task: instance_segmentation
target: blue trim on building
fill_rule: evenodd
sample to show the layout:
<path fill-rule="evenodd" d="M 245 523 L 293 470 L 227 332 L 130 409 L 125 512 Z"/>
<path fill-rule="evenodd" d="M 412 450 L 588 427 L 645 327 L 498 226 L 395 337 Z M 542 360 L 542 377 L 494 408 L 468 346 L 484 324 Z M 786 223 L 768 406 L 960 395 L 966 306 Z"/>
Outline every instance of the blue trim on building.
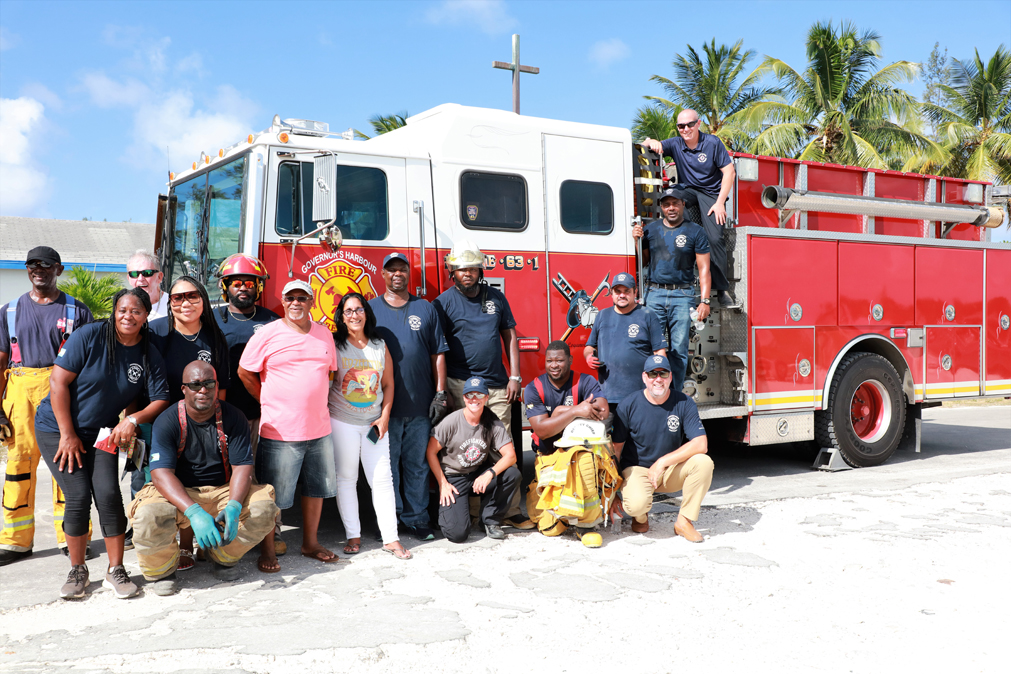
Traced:
<path fill-rule="evenodd" d="M 128 270 L 125 264 L 94 263 L 65 262 L 63 266 L 67 269 L 75 267 L 83 267 L 95 272 L 104 272 L 111 273 L 115 272 L 124 273 Z M 22 260 L 0 260 L 0 269 L 25 269 L 25 262 Z"/>

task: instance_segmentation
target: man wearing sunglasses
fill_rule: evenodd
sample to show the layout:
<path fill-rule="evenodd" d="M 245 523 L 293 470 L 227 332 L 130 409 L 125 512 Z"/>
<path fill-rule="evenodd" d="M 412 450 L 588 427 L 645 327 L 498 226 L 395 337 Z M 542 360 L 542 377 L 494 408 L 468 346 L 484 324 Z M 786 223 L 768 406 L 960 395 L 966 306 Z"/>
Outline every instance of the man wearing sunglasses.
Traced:
<path fill-rule="evenodd" d="M 180 553 L 176 537 L 179 528 L 190 528 L 212 564 L 211 573 L 220 580 L 232 581 L 240 575 L 236 565 L 244 554 L 258 544 L 273 527 L 278 509 L 274 502 L 274 490 L 269 484 L 252 485 L 253 461 L 247 420 L 237 408 L 218 399 L 216 373 L 210 364 L 198 360 L 186 365 L 182 379 L 183 401 L 171 406 L 157 418 L 154 424 L 150 463 L 152 482 L 143 488 L 129 507 L 138 561 L 146 581 L 152 582 L 154 594 L 165 596 L 176 592 L 176 574 Z"/>
<path fill-rule="evenodd" d="M 7 445 L 7 460 L 2 499 L 0 537 L 0 567 L 31 555 L 34 541 L 35 517 L 36 472 L 41 456 L 36 440 L 34 420 L 38 405 L 48 396 L 50 388 L 49 378 L 57 355 L 72 331 L 94 321 L 87 306 L 57 289 L 57 280 L 64 270 L 59 252 L 47 246 L 39 246 L 29 251 L 25 262 L 31 290 L 0 309 L 0 442 Z M 58 546 L 66 552 L 66 543 L 62 526 L 64 507 L 63 493 L 53 480 L 53 511 Z"/>
<path fill-rule="evenodd" d="M 691 542 L 702 542 L 703 538 L 692 525 L 698 519 L 702 501 L 711 484 L 714 465 L 707 453 L 707 438 L 694 401 L 682 393 L 670 390 L 671 366 L 666 356 L 654 355 L 645 359 L 642 377 L 645 389 L 627 397 L 618 406 L 612 436 L 613 448 L 623 480 L 622 497 L 612 507 L 612 513 L 620 514 L 622 510 L 633 519 L 632 532 L 644 533 L 649 530 L 648 514 L 651 508 L 654 492 L 667 493 L 682 491 L 681 505 L 673 532 Z"/>
<path fill-rule="evenodd" d="M 129 286 L 141 288 L 147 292 L 151 300 L 152 310 L 147 318 L 149 322 L 168 315 L 168 294 L 162 291 L 161 286 L 164 276 L 157 258 L 149 252 L 142 250 L 138 250 L 127 260 L 127 271 Z"/>
<path fill-rule="evenodd" d="M 722 231 L 727 219 L 725 204 L 733 185 L 736 173 L 733 162 L 721 140 L 716 136 L 700 132 L 701 121 L 697 112 L 686 108 L 677 117 L 678 137 L 660 141 L 649 138 L 644 139 L 641 144 L 660 155 L 673 158 L 677 167 L 679 182 L 684 183 L 697 199 L 703 227 L 709 241 L 712 259 L 712 289 L 717 292 L 720 307 L 732 307 L 737 305 L 730 293 L 727 275 L 726 254 Z"/>

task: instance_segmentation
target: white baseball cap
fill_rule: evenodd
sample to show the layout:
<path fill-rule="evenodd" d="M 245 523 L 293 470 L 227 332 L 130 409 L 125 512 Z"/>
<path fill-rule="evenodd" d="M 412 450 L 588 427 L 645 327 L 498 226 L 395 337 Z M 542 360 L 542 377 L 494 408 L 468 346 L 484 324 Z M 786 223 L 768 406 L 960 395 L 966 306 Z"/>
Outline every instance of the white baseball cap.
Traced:
<path fill-rule="evenodd" d="M 284 287 L 281 294 L 284 295 L 295 289 L 299 289 L 303 290 L 308 294 L 310 298 L 314 298 L 314 293 L 309 283 L 303 280 L 297 279 L 288 282 Z"/>

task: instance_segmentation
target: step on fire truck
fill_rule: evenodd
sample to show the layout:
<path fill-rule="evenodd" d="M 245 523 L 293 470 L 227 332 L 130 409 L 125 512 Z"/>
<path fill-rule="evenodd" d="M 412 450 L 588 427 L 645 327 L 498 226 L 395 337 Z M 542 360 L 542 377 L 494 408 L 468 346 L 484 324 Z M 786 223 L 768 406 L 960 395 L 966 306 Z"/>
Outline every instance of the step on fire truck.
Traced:
<path fill-rule="evenodd" d="M 384 291 L 379 264 L 394 249 L 409 255 L 413 293 L 431 300 L 452 284 L 442 261 L 456 240 L 473 239 L 485 254 L 486 281 L 505 292 L 517 318 L 522 375 L 527 382 L 542 371 L 544 348 L 553 339 L 565 339 L 576 353 L 575 368 L 587 371 L 580 355 L 598 310 L 610 305 L 608 280 L 620 271 L 638 271 L 630 223 L 658 215 L 653 198 L 666 179 L 655 157 L 645 156 L 625 129 L 521 116 L 508 112 L 446 104 L 409 118 L 405 127 L 363 142 L 329 130 L 327 123 L 275 117 L 270 127 L 170 175 L 169 194 L 160 196 L 156 238 L 168 282 L 186 273 L 198 277 L 215 297 L 216 268 L 227 255 L 243 251 L 261 257 L 270 272 L 262 303 L 280 312 L 280 290 L 290 278 L 308 279 L 315 291 L 314 319 L 332 328 L 336 302 L 349 290 L 370 298 Z M 866 466 L 883 463 L 902 442 L 918 450 L 920 410 L 951 398 L 1011 397 L 1011 245 L 990 243 L 989 228 L 1000 225 L 1008 194 L 979 182 L 734 153 L 737 177 L 727 205 L 728 274 L 739 309 L 720 309 L 716 302 L 704 329 L 692 333 L 685 393 L 694 398 L 711 433 L 752 445 L 815 440 L 824 449 L 817 462 Z"/>

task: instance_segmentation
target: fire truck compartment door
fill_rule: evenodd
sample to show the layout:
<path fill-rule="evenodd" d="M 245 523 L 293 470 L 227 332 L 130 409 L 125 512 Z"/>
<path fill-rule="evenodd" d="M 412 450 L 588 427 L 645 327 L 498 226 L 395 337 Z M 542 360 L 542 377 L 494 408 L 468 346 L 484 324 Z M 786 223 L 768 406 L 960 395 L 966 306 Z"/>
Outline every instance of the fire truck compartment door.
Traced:
<path fill-rule="evenodd" d="M 1001 250 L 986 250 L 986 298 L 984 334 L 986 374 L 984 395 L 1011 395 L 1011 251 Z"/>
<path fill-rule="evenodd" d="M 980 395 L 980 328 L 976 326 L 957 327 L 943 326 L 925 326 L 925 361 L 924 366 L 925 400 L 963 397 L 974 397 Z"/>
<path fill-rule="evenodd" d="M 813 409 L 822 396 L 815 389 L 815 329 L 809 326 L 792 328 L 788 327 L 754 328 L 753 333 L 753 362 L 752 369 L 754 380 L 752 385 L 751 408 L 754 413 L 760 413 L 783 409 Z"/>
<path fill-rule="evenodd" d="M 634 254 L 630 232 L 632 205 L 627 199 L 629 149 L 623 143 L 566 136 L 544 134 L 543 139 L 545 240 L 547 253 L 550 339 L 565 339 L 573 347 L 584 346 L 598 310 L 612 305 L 608 293 L 610 279 L 619 272 L 636 271 L 628 256 Z"/>

